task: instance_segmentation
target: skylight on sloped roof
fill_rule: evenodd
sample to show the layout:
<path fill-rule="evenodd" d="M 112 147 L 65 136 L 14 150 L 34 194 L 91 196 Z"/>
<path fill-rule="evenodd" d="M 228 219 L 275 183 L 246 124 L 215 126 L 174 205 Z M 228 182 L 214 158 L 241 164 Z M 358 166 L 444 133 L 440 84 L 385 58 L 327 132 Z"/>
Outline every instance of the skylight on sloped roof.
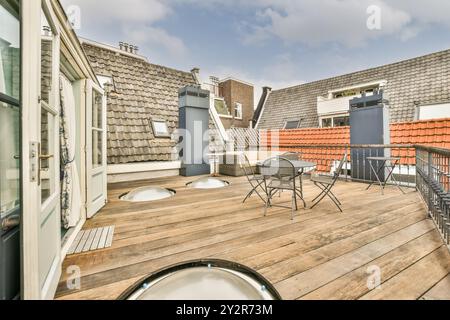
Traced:
<path fill-rule="evenodd" d="M 214 103 L 215 105 L 216 110 L 219 115 L 228 116 L 230 116 L 231 115 L 226 103 L 225 100 L 221 99 L 215 99 Z"/>

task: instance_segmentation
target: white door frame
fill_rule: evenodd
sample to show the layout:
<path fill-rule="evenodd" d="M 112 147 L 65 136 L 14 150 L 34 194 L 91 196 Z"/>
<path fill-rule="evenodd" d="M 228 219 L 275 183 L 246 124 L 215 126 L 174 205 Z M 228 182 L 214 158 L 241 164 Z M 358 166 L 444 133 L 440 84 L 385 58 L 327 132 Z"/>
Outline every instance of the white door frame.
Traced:
<path fill-rule="evenodd" d="M 86 87 L 86 160 L 87 188 L 86 198 L 87 218 L 90 219 L 102 208 L 106 205 L 107 201 L 107 134 L 107 124 L 106 100 L 104 90 L 101 88 L 91 80 L 87 80 Z M 96 91 L 102 95 L 102 113 L 101 117 L 102 125 L 102 165 L 97 167 L 93 167 L 93 145 L 92 141 L 93 125 L 93 121 L 92 117 L 93 113 L 93 92 Z"/>

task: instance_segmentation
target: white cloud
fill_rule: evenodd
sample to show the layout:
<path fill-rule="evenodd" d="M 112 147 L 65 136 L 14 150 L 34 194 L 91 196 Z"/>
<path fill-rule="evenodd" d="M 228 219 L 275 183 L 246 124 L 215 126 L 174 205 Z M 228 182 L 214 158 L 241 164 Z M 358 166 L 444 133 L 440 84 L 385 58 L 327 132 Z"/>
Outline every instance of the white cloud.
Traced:
<path fill-rule="evenodd" d="M 172 57 L 176 58 L 180 58 L 187 54 L 188 50 L 183 41 L 180 39 L 167 33 L 164 29 L 152 27 L 147 27 L 143 26 L 138 29 L 128 29 L 128 27 L 125 27 L 125 33 L 128 34 L 130 41 L 134 43 L 138 43 L 145 46 L 163 46 Z"/>
<path fill-rule="evenodd" d="M 288 43 L 300 43 L 315 46 L 332 42 L 346 45 L 350 47 L 362 45 L 373 39 L 391 35 L 402 41 L 406 41 L 417 36 L 421 31 L 431 25 L 438 25 L 450 29 L 450 20 L 448 16 L 450 9 L 450 1 L 434 0 L 397 0 L 393 1 L 383 0 L 245 0 L 183 0 L 205 8 L 226 8 L 230 10 L 240 11 L 245 10 L 254 11 L 253 17 L 242 22 L 241 35 L 243 43 L 249 45 L 264 43 L 272 37 L 278 38 Z M 368 30 L 366 22 L 368 18 L 367 8 L 374 5 L 380 7 L 382 23 L 381 30 Z M 176 2 L 181 2 L 181 0 L 170 0 Z"/>
<path fill-rule="evenodd" d="M 82 19 L 87 19 L 100 23 L 139 23 L 141 22 L 150 23 L 161 20 L 169 15 L 172 11 L 172 10 L 166 1 L 156 0 L 110 0 L 106 1 L 94 0 L 62 0 L 63 4 L 67 7 L 71 5 L 78 5 L 81 9 Z"/>
<path fill-rule="evenodd" d="M 363 45 L 370 39 L 398 33 L 410 22 L 411 18 L 406 12 L 390 7 L 381 1 L 367 0 L 329 0 L 319 1 L 315 0 L 293 1 L 284 0 L 278 3 L 276 7 L 263 9 L 262 14 L 271 21 L 264 26 L 266 32 L 281 39 L 287 43 L 301 43 L 316 46 L 326 43 L 340 43 L 350 47 Z M 368 16 L 367 8 L 372 5 L 377 5 L 381 10 L 381 30 L 368 30 L 367 25 Z"/>
<path fill-rule="evenodd" d="M 66 8 L 72 5 L 80 6 L 81 10 L 82 28 L 86 25 L 91 30 L 102 27 L 102 30 L 109 30 L 116 33 L 117 41 L 121 41 L 132 42 L 142 48 L 149 52 L 166 51 L 171 57 L 176 59 L 180 58 L 188 52 L 187 48 L 181 39 L 156 26 L 155 23 L 162 21 L 172 14 L 173 10 L 169 2 L 164 0 L 67 0 L 61 0 Z"/>

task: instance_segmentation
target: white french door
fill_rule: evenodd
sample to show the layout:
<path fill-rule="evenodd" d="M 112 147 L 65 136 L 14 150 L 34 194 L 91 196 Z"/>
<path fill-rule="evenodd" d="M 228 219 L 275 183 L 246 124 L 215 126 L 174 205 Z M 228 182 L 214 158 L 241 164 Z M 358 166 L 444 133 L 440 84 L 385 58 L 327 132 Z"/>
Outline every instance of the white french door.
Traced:
<path fill-rule="evenodd" d="M 86 90 L 87 103 L 86 104 L 86 126 L 87 166 L 87 192 L 86 196 L 87 202 L 87 218 L 92 218 L 100 209 L 104 207 L 107 201 L 107 149 L 106 145 L 107 133 L 106 100 L 104 95 L 104 91 L 92 81 L 88 80 Z"/>
<path fill-rule="evenodd" d="M 22 185 L 24 197 L 23 201 L 22 228 L 22 258 L 23 262 L 22 279 L 23 287 L 21 296 L 25 299 L 48 299 L 53 297 L 61 272 L 61 242 L 59 136 L 59 31 L 54 23 L 55 19 L 49 0 L 41 1 L 22 1 L 22 19 L 27 22 L 22 24 L 23 45 L 22 64 L 22 104 L 23 108 L 22 123 Z"/>

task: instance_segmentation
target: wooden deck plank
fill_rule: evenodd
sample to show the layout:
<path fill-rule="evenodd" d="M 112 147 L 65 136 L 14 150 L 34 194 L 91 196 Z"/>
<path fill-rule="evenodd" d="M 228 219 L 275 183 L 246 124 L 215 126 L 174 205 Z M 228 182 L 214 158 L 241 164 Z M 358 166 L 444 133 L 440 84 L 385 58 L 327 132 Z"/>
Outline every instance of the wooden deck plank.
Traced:
<path fill-rule="evenodd" d="M 366 294 L 371 290 L 382 290 L 384 283 L 402 271 L 442 246 L 442 238 L 435 232 L 432 231 L 402 246 L 397 248 L 380 258 L 373 261 L 320 288 L 307 295 L 303 296 L 302 299 L 321 300 L 355 300 Z M 374 288 L 368 285 L 371 275 L 377 276 L 372 273 L 378 270 L 381 272 L 380 277 L 380 287 Z"/>
<path fill-rule="evenodd" d="M 444 278 L 450 271 L 450 255 L 448 249 L 444 244 L 442 246 L 430 254 L 385 283 L 381 290 L 375 290 L 368 293 L 361 298 L 363 300 L 413 300 L 418 299 Z"/>
<path fill-rule="evenodd" d="M 359 270 L 372 261 L 378 260 L 389 268 L 392 280 L 407 270 L 408 266 L 395 263 L 395 258 L 389 259 L 391 251 L 403 253 L 406 245 L 412 253 L 408 261 L 435 246 L 436 233 L 426 216 L 425 208 L 417 193 L 410 189 L 405 196 L 394 187 L 384 197 L 376 190 L 366 191 L 364 184 L 340 182 L 336 185 L 335 192 L 343 203 L 344 213 L 340 214 L 331 202 L 325 201 L 313 210 L 300 209 L 294 221 L 290 220 L 290 209 L 270 208 L 268 217 L 263 217 L 263 206 L 255 196 L 245 204 L 240 203 L 250 187 L 244 178 L 224 178 L 231 182 L 231 187 L 219 190 L 192 190 L 185 186 L 193 178 L 173 177 L 139 182 L 114 184 L 109 186 L 109 201 L 105 208 L 93 219 L 86 223 L 85 229 L 115 226 L 114 240 L 110 248 L 68 256 L 63 266 L 77 265 L 82 269 L 81 290 L 69 291 L 65 285 L 67 275 L 63 272 L 57 295 L 60 299 L 114 299 L 140 278 L 166 266 L 193 259 L 216 258 L 225 259 L 245 264 L 255 269 L 278 286 L 284 298 L 297 298 L 305 294 L 311 294 L 334 283 L 338 291 L 343 278 L 352 279 Z M 176 197 L 160 201 L 136 204 L 120 201 L 118 197 L 134 188 L 149 185 L 167 187 L 177 191 Z M 298 278 L 301 274 L 321 275 L 326 281 L 315 282 L 308 276 L 310 289 L 304 292 Z M 318 191 L 308 180 L 304 188 L 308 204 Z M 443 276 L 423 284 L 430 293 Z M 289 203 L 291 197 L 286 193 L 277 201 Z M 423 240 L 413 249 L 407 245 L 419 240 Z M 286 292 L 283 286 L 295 288 L 293 292 Z M 102 234 L 100 241 L 106 241 Z M 292 293 L 300 289 L 300 294 Z"/>
<path fill-rule="evenodd" d="M 450 300 L 450 274 L 449 274 L 431 289 L 421 297 L 421 300 Z"/>
<path fill-rule="evenodd" d="M 330 282 L 391 251 L 395 248 L 401 246 L 410 241 L 434 229 L 434 224 L 430 221 L 422 221 L 386 237 L 373 242 L 363 247 L 306 271 L 292 277 L 279 282 L 276 286 L 283 298 L 291 300 L 300 298 L 305 295 Z"/>

